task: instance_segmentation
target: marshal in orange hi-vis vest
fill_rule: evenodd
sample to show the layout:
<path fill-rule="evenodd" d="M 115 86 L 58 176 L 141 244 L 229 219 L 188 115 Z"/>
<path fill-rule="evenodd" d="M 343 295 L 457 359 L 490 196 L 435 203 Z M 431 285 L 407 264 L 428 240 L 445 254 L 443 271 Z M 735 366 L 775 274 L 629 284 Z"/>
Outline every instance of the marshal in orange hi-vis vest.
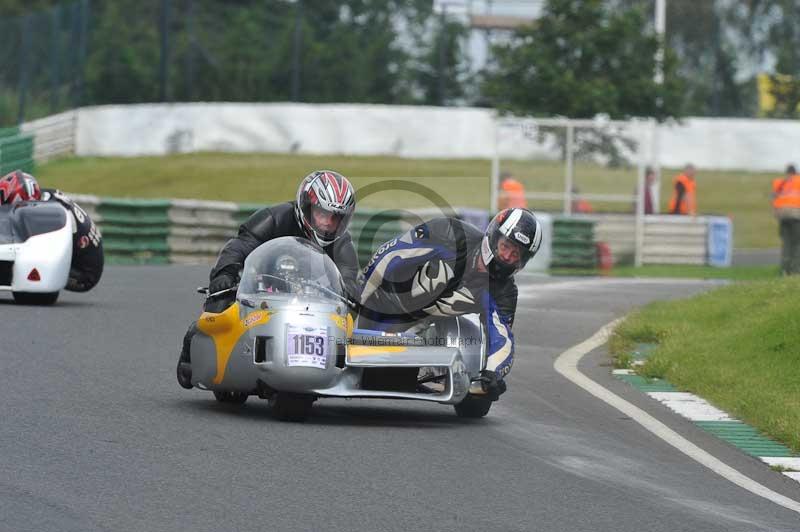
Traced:
<path fill-rule="evenodd" d="M 795 174 L 788 178 L 775 179 L 772 184 L 773 188 L 773 199 L 772 203 L 777 217 L 800 217 L 800 175 Z"/>
<path fill-rule="evenodd" d="M 668 207 L 669 213 L 676 214 L 691 215 L 693 216 L 697 214 L 696 205 L 696 184 L 695 180 L 689 177 L 683 172 L 674 179 L 674 191 Z M 678 183 L 683 186 L 683 194 L 679 197 Z"/>
<path fill-rule="evenodd" d="M 500 185 L 500 193 L 498 197 L 498 211 L 510 208 L 527 208 L 527 201 L 525 197 L 525 192 L 523 184 L 515 179 L 509 178 L 505 178 Z"/>

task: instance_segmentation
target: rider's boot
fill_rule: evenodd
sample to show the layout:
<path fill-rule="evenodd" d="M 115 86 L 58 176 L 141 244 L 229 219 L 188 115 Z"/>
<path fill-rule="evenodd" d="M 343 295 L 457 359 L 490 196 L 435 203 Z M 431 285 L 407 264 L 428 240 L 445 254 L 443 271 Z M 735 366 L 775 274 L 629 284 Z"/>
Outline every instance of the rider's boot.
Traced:
<path fill-rule="evenodd" d="M 176 374 L 179 385 L 186 389 L 191 389 L 193 386 L 191 381 L 192 377 L 192 372 L 190 354 L 191 339 L 197 331 L 196 323 L 192 323 L 183 339 L 182 348 L 179 358 L 176 370 Z"/>

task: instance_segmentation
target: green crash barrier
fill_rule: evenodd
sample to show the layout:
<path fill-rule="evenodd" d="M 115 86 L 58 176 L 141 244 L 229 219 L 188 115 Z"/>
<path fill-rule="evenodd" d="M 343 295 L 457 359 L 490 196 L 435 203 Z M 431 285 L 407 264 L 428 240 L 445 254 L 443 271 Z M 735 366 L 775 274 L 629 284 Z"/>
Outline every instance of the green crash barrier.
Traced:
<path fill-rule="evenodd" d="M 404 222 L 404 218 L 407 214 L 400 211 L 368 209 L 356 209 L 351 222 L 350 230 L 358 256 L 359 262 L 362 267 L 366 266 L 376 249 L 383 243 L 399 235 L 408 229 L 408 224 Z"/>
<path fill-rule="evenodd" d="M 169 262 L 170 249 L 167 240 L 170 230 L 170 221 L 167 213 L 172 203 L 167 200 L 124 200 L 104 198 L 98 205 L 97 210 L 100 228 L 103 235 L 103 245 L 107 261 L 112 264 L 165 264 Z"/>
<path fill-rule="evenodd" d="M 569 268 L 592 269 L 597 266 L 597 256 L 594 235 L 594 222 L 590 220 L 577 219 L 565 217 L 553 217 L 553 234 L 551 268 Z"/>
<path fill-rule="evenodd" d="M 18 127 L 10 127 L 6 128 L 0 128 L 0 139 L 2 139 L 15 136 L 20 134 L 20 131 Z"/>

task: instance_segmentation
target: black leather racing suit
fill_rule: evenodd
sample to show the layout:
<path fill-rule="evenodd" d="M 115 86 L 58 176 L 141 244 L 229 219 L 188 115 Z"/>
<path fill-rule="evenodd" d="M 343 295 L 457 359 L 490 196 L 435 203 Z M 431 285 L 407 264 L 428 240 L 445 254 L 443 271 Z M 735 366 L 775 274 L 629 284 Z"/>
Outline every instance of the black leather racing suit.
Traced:
<path fill-rule="evenodd" d="M 517 288 L 512 277 L 501 281 L 492 280 L 486 271 L 479 271 L 478 263 L 483 233 L 472 225 L 454 218 L 438 218 L 422 224 L 379 247 L 364 270 L 365 277 L 359 300 L 362 307 L 359 319 L 359 326 L 381 330 L 398 331 L 430 316 L 453 316 L 471 313 L 479 313 L 487 335 L 487 370 L 494 371 L 499 380 L 509 372 L 513 362 L 514 340 L 511 332 L 517 301 Z"/>
<path fill-rule="evenodd" d="M 70 271 L 65 289 L 77 292 L 86 292 L 95 286 L 99 281 L 102 275 L 104 267 L 104 256 L 102 242 L 102 235 L 97 227 L 85 211 L 61 191 L 56 189 L 42 189 L 42 201 L 58 202 L 71 214 L 74 221 L 73 242 L 73 248 Z"/>

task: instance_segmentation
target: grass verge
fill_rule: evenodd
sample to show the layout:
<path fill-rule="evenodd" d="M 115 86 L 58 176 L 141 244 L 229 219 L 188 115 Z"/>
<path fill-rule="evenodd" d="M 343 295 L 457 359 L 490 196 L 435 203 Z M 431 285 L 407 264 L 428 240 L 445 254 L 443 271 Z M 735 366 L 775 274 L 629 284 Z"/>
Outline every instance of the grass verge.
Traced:
<path fill-rule="evenodd" d="M 654 303 L 632 314 L 615 330 L 610 342 L 611 355 L 620 356 L 640 342 L 655 342 L 659 346 L 639 370 L 644 376 L 665 378 L 679 389 L 695 393 L 736 417 L 800 452 L 800 276 L 763 281 L 736 283 L 686 300 Z"/>
<path fill-rule="evenodd" d="M 156 157 L 107 158 L 86 157 L 56 160 L 40 166 L 36 175 L 46 187 L 57 187 L 70 192 L 119 197 L 148 198 L 194 198 L 243 202 L 272 203 L 292 199 L 299 179 L 314 169 L 327 168 L 339 171 L 351 178 L 357 188 L 388 179 L 401 177 L 425 186 L 455 206 L 488 208 L 490 161 L 482 159 L 410 159 L 394 157 L 316 156 L 308 155 L 223 153 L 193 153 Z M 699 171 L 697 178 L 698 207 L 701 214 L 731 215 L 734 222 L 734 244 L 736 248 L 774 248 L 780 245 L 776 221 L 772 217 L 769 198 L 771 179 L 778 174 L 722 171 L 717 172 Z M 575 166 L 575 181 L 583 193 L 632 194 L 636 183 L 635 168 L 608 168 L 579 161 Z M 564 185 L 564 164 L 557 161 L 514 161 L 503 161 L 503 166 L 521 180 L 529 192 L 562 192 Z M 375 194 L 365 199 L 362 205 L 372 207 L 426 207 L 435 205 L 430 194 L 393 190 Z M 671 197 L 673 169 L 664 169 L 660 194 L 662 209 Z M 632 212 L 632 204 L 592 202 L 597 212 Z M 530 205 L 536 210 L 561 212 L 561 201 L 538 201 Z"/>
<path fill-rule="evenodd" d="M 608 277 L 638 277 L 669 278 L 716 279 L 722 279 L 739 281 L 748 280 L 763 280 L 774 279 L 780 276 L 779 266 L 735 266 L 724 268 L 708 266 L 684 265 L 649 265 L 640 267 L 626 266 L 614 267 L 611 271 L 604 275 Z M 594 276 L 602 274 L 599 270 L 571 269 L 553 269 L 549 272 L 554 275 L 573 276 Z"/>

